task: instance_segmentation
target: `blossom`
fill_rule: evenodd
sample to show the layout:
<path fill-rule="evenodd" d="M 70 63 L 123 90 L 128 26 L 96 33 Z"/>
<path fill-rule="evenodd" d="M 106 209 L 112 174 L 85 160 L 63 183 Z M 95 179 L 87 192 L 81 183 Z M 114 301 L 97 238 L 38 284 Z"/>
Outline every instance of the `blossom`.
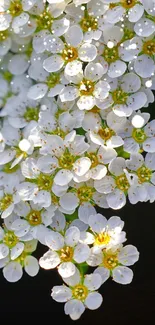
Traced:
<path fill-rule="evenodd" d="M 80 277 L 78 270 L 77 270 L 75 276 L 74 274 L 71 278 L 64 279 L 68 286 L 64 285 L 58 286 L 54 286 L 51 294 L 52 298 L 58 302 L 65 302 L 64 310 L 66 314 L 70 316 L 72 320 L 76 320 L 79 319 L 83 312 L 84 312 L 85 308 L 92 310 L 99 308 L 102 303 L 102 295 L 95 291 L 100 287 L 101 283 L 101 276 L 98 274 L 93 274 L 85 275 L 85 279 L 82 283 Z"/>
<path fill-rule="evenodd" d="M 123 247 L 121 246 L 117 248 L 113 247 L 110 251 L 110 249 L 105 250 L 95 250 L 95 248 L 92 248 L 90 256 L 87 262 L 90 266 L 95 266 L 99 265 L 100 266 L 94 270 L 95 274 L 100 274 L 102 278 L 102 283 L 104 283 L 111 275 L 115 282 L 122 284 L 130 284 L 133 278 L 133 273 L 131 269 L 127 267 L 131 265 L 138 261 L 139 257 L 139 253 L 136 247 L 132 245 L 128 245 Z"/>
<path fill-rule="evenodd" d="M 78 263 L 82 263 L 86 261 L 88 257 L 90 252 L 89 247 L 85 244 L 79 243 L 80 236 L 80 232 L 78 228 L 73 226 L 66 230 L 64 238 L 60 233 L 52 231 L 45 237 L 46 245 L 51 249 L 42 256 L 39 261 L 41 267 L 47 269 L 52 269 L 58 266 L 58 271 L 60 275 L 64 278 L 68 278 L 74 274 L 76 270 L 74 262 Z"/>

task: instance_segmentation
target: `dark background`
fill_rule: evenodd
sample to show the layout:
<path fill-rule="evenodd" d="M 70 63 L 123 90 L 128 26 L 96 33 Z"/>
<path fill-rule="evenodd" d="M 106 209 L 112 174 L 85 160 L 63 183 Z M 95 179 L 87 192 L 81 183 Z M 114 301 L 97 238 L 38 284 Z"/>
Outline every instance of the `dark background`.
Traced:
<path fill-rule="evenodd" d="M 140 252 L 140 259 L 135 265 L 131 267 L 134 272 L 134 278 L 131 284 L 127 285 L 121 285 L 116 283 L 110 279 L 99 289 L 103 296 L 103 303 L 100 308 L 95 311 L 86 310 L 80 319 L 74 323 L 86 324 L 126 325 L 155 324 L 155 203 L 140 203 L 136 205 L 132 205 L 128 202 L 123 209 L 116 211 L 109 209 L 108 210 L 100 209 L 100 212 L 107 217 L 114 215 L 120 216 L 125 222 L 125 227 L 124 229 L 127 233 L 127 240 L 126 244 L 131 244 L 136 246 Z M 45 271 L 41 269 L 38 275 L 33 278 L 29 277 L 24 271 L 24 275 L 20 281 L 14 284 L 8 283 L 3 277 L 0 269 L 0 314 L 7 318 L 16 314 L 23 323 L 24 317 L 32 316 L 27 313 L 35 313 L 35 318 L 43 316 L 39 313 L 43 313 L 44 320 L 43 325 L 49 319 L 50 324 L 58 324 L 62 323 L 73 324 L 69 317 L 64 314 L 63 308 L 64 304 L 55 302 L 50 295 L 52 286 L 62 284 L 61 279 L 56 270 L 50 271 Z M 35 256 L 40 257 L 47 249 L 46 247 L 39 245 Z M 155 119 L 154 107 L 153 105 L 144 111 L 150 111 Z M 56 317 L 56 323 L 52 320 Z M 24 313 L 21 317 L 19 313 Z"/>

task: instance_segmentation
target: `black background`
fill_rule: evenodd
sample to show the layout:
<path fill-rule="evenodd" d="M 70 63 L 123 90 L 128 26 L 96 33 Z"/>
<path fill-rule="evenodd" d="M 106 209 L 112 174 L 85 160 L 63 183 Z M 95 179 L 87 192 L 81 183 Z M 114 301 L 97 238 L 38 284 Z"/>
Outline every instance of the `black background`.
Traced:
<path fill-rule="evenodd" d="M 140 252 L 140 260 L 131 268 L 134 272 L 134 278 L 131 284 L 127 285 L 120 285 L 109 279 L 99 290 L 103 297 L 103 303 L 100 308 L 95 311 L 86 310 L 80 319 L 75 322 L 71 321 L 69 317 L 65 315 L 63 310 L 64 304 L 58 303 L 53 300 L 50 295 L 52 286 L 62 284 L 61 279 L 56 270 L 50 271 L 40 270 L 39 274 L 33 278 L 29 277 L 24 271 L 24 275 L 20 281 L 14 284 L 8 283 L 3 277 L 0 269 L 0 311 L 1 315 L 10 316 L 15 313 L 20 317 L 20 313 L 24 313 L 22 316 L 26 317 L 30 313 L 35 313 L 35 316 L 41 317 L 40 313 L 44 313 L 44 324 L 50 316 L 50 324 L 57 324 L 64 323 L 71 324 L 75 323 L 88 325 L 89 324 L 124 325 L 129 324 L 133 325 L 146 324 L 155 324 L 155 203 L 140 203 L 136 205 L 132 205 L 128 202 L 124 208 L 119 211 L 99 209 L 100 212 L 108 218 L 113 215 L 119 215 L 125 222 L 125 227 L 124 229 L 127 233 L 127 240 L 126 244 L 132 244 L 136 246 Z M 46 247 L 39 245 L 35 256 L 40 257 L 47 249 Z M 155 116 L 153 104 L 147 111 L 151 111 L 153 119 Z M 52 321 L 56 318 L 56 323 Z"/>

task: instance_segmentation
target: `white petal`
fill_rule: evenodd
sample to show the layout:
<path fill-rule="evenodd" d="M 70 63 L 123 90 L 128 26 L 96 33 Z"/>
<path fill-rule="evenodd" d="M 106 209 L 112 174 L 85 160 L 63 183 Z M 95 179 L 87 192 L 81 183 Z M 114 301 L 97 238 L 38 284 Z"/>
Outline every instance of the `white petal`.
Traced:
<path fill-rule="evenodd" d="M 109 84 L 107 82 L 103 81 L 100 80 L 95 86 L 94 92 L 93 93 L 96 98 L 100 100 L 103 100 L 108 96 L 110 88 Z"/>
<path fill-rule="evenodd" d="M 22 219 L 18 219 L 16 220 L 12 223 L 12 227 L 11 227 L 14 231 L 16 235 L 17 236 L 21 237 L 25 235 L 29 231 L 30 227 L 29 223 L 26 220 Z"/>
<path fill-rule="evenodd" d="M 67 278 L 71 276 L 75 273 L 76 269 L 74 264 L 71 262 L 65 262 L 61 264 L 60 264 L 58 268 L 58 271 L 62 278 Z"/>
<path fill-rule="evenodd" d="M 141 108 L 145 105 L 147 101 L 147 97 L 145 93 L 143 92 L 138 92 L 134 94 L 129 96 L 127 100 L 127 104 L 130 109 L 131 106 L 132 110 L 137 110 Z"/>
<path fill-rule="evenodd" d="M 62 286 L 55 286 L 53 287 L 51 295 L 54 300 L 58 302 L 65 302 L 71 299 L 72 295 L 72 293 L 71 289 L 70 289 L 66 286 L 64 285 L 60 285 Z"/>
<path fill-rule="evenodd" d="M 63 186 L 69 184 L 73 177 L 73 175 L 71 171 L 66 169 L 61 169 L 63 170 L 58 171 L 55 177 L 54 176 L 54 181 L 56 185 Z"/>
<path fill-rule="evenodd" d="M 55 252 L 50 250 L 48 251 L 41 257 L 39 261 L 39 265 L 43 268 L 47 270 L 55 268 L 60 262 L 60 260 L 59 255 Z"/>
<path fill-rule="evenodd" d="M 72 101 L 78 97 L 78 91 L 75 87 L 71 86 L 66 86 L 62 91 L 60 95 L 60 98 L 62 102 L 68 101 Z"/>
<path fill-rule="evenodd" d="M 14 260 L 19 257 L 22 253 L 24 249 L 24 243 L 18 242 L 20 243 L 15 244 L 17 245 L 11 249 L 11 260 Z"/>
<path fill-rule="evenodd" d="M 116 176 L 118 176 L 124 173 L 124 170 L 126 167 L 125 159 L 121 157 L 118 157 L 113 160 L 112 161 L 109 165 L 109 171 Z"/>
<path fill-rule="evenodd" d="M 29 90 L 27 94 L 28 98 L 36 100 L 39 99 L 43 98 L 46 94 L 48 90 L 48 86 L 45 84 L 40 84 L 42 83 L 34 85 L 29 89 Z"/>
<path fill-rule="evenodd" d="M 148 37 L 154 33 L 155 29 L 155 25 L 153 21 L 144 17 L 145 18 L 141 18 L 136 24 L 135 23 L 134 30 L 138 36 L 144 37 Z"/>
<path fill-rule="evenodd" d="M 128 73 L 123 76 L 121 82 L 121 87 L 123 90 L 124 91 L 128 93 L 132 93 L 138 91 L 140 89 L 141 85 L 141 81 L 139 77 L 135 74 L 131 72 L 132 73 Z"/>
<path fill-rule="evenodd" d="M 24 261 L 25 270 L 29 276 L 33 277 L 36 276 L 39 271 L 39 265 L 38 261 L 35 257 L 31 256 L 27 256 Z"/>
<path fill-rule="evenodd" d="M 104 69 L 102 65 L 99 63 L 95 63 L 91 62 L 93 63 L 88 63 L 84 71 L 84 76 L 85 74 L 86 79 L 93 81 L 97 81 L 98 80 L 102 77 L 104 73 Z"/>
<path fill-rule="evenodd" d="M 87 264 L 93 267 L 97 266 L 101 264 L 103 260 L 103 254 L 101 250 L 100 250 L 96 252 L 97 251 L 93 248 L 95 247 L 91 248 L 91 252 L 89 257 L 86 262 L 87 262 Z"/>
<path fill-rule="evenodd" d="M 80 220 L 87 224 L 88 224 L 88 220 L 90 215 L 94 215 L 96 214 L 96 210 L 95 209 L 92 205 L 88 203 L 84 203 L 82 206 L 81 204 L 78 210 L 78 216 Z"/>
<path fill-rule="evenodd" d="M 70 25 L 70 21 L 64 17 L 64 18 L 58 20 L 54 20 L 54 21 L 52 25 L 52 32 L 53 32 L 55 36 L 61 36 L 68 31 L 69 25 Z"/>
<path fill-rule="evenodd" d="M 88 222 L 93 231 L 97 233 L 102 233 L 104 230 L 107 224 L 107 219 L 102 215 L 98 213 L 99 214 L 93 215 L 92 214 L 89 218 Z"/>
<path fill-rule="evenodd" d="M 78 320 L 81 316 L 85 310 L 84 304 L 80 300 L 74 299 L 75 300 L 71 300 L 67 302 L 66 303 L 64 307 L 65 314 L 71 316 L 69 317 L 73 320 Z"/>
<path fill-rule="evenodd" d="M 50 231 L 48 235 L 47 235 L 45 239 L 46 243 L 46 244 L 50 249 L 58 251 L 59 250 L 64 246 L 64 238 L 60 233 L 52 231 Z"/>
<path fill-rule="evenodd" d="M 95 189 L 100 193 L 105 193 L 103 194 L 111 193 L 114 189 L 116 186 L 114 179 L 110 176 L 104 176 L 106 177 L 102 177 L 104 178 L 100 180 L 95 180 L 94 185 Z"/>
<path fill-rule="evenodd" d="M 110 66 L 108 72 L 108 76 L 112 78 L 115 78 L 119 77 L 125 73 L 126 69 L 127 68 L 125 63 L 122 61 L 118 60 L 110 64 Z"/>
<path fill-rule="evenodd" d="M 81 176 L 82 176 L 87 173 L 91 165 L 91 161 L 90 159 L 86 157 L 82 157 L 82 158 L 77 159 L 74 164 L 73 167 L 73 171 L 74 171 L 76 175 Z"/>
<path fill-rule="evenodd" d="M 127 267 L 123 266 L 120 266 L 116 267 L 113 271 L 113 280 L 118 283 L 123 284 L 127 284 L 131 283 L 131 282 L 133 278 L 133 274 L 132 270 Z"/>
<path fill-rule="evenodd" d="M 127 266 L 132 265 L 136 262 L 138 261 L 139 257 L 139 253 L 136 247 L 132 245 L 128 245 L 124 247 L 123 247 L 119 253 L 118 255 L 118 259 L 120 263 Z"/>
<path fill-rule="evenodd" d="M 83 38 L 83 34 L 81 29 L 80 26 L 76 25 L 72 25 L 74 26 L 71 26 L 65 35 L 66 42 L 71 46 L 75 47 L 79 45 L 82 42 Z M 75 36 L 76 34 L 76 38 Z"/>
<path fill-rule="evenodd" d="M 81 110 L 90 110 L 94 107 L 96 102 L 95 103 L 95 98 L 92 96 L 83 96 L 85 95 L 81 96 L 77 103 L 78 108 Z"/>
<path fill-rule="evenodd" d="M 0 259 L 2 259 L 8 256 L 9 252 L 9 250 L 8 246 L 4 245 L 6 244 L 1 243 L 0 246 Z"/>
<path fill-rule="evenodd" d="M 100 293 L 94 292 L 90 293 L 89 293 L 85 301 L 85 305 L 91 310 L 94 310 L 100 307 L 102 303 L 103 299 Z"/>
<path fill-rule="evenodd" d="M 109 205 L 112 209 L 119 209 L 123 207 L 126 203 L 126 197 L 124 193 L 118 189 L 115 190 L 115 191 L 107 195 L 107 201 Z"/>
<path fill-rule="evenodd" d="M 43 65 L 44 69 L 49 72 L 54 72 L 58 71 L 63 67 L 64 63 L 64 62 L 63 58 L 59 55 L 56 54 L 52 56 L 47 58 L 47 59 L 44 60 Z"/>
<path fill-rule="evenodd" d="M 130 22 L 135 22 L 139 21 L 139 20 L 142 16 L 144 12 L 144 8 L 143 5 L 137 3 L 137 4 L 134 5 L 134 7 L 130 8 L 128 12 L 128 18 Z"/>
<path fill-rule="evenodd" d="M 75 247 L 73 259 L 78 263 L 82 263 L 86 261 L 88 258 L 90 254 L 90 248 L 85 244 L 80 243 Z"/>
<path fill-rule="evenodd" d="M 80 230 L 76 227 L 75 226 L 73 227 L 73 226 L 69 228 L 69 230 L 68 228 L 65 234 L 65 242 L 67 246 L 69 246 L 73 247 L 79 242 L 80 236 Z"/>
<path fill-rule="evenodd" d="M 154 153 L 155 151 L 155 138 L 148 138 L 148 140 L 147 138 L 143 144 L 143 147 L 144 151 L 151 153 Z"/>
<path fill-rule="evenodd" d="M 76 266 L 75 272 L 72 276 L 67 278 L 63 278 L 63 281 L 70 286 L 73 287 L 78 284 L 80 283 L 80 272 Z"/>
<path fill-rule="evenodd" d="M 27 69 L 29 65 L 28 57 L 24 54 L 20 55 L 22 54 L 17 54 L 13 56 L 9 62 L 8 69 L 13 75 L 20 75 L 24 73 Z"/>
<path fill-rule="evenodd" d="M 96 274 L 96 273 L 100 275 L 102 280 L 102 284 L 107 281 L 107 280 L 110 276 L 110 271 L 107 269 L 103 267 L 99 267 L 95 269 L 94 273 Z"/>
<path fill-rule="evenodd" d="M 6 164 L 12 160 L 15 156 L 16 154 L 15 150 L 8 149 L 0 153 L 0 165 L 2 165 Z"/>
<path fill-rule="evenodd" d="M 3 274 L 5 278 L 8 282 L 16 282 L 21 279 L 21 278 L 23 274 L 22 267 L 18 262 L 11 262 L 5 266 L 3 270 Z"/>
<path fill-rule="evenodd" d="M 96 58 L 97 54 L 97 50 L 95 46 L 89 43 L 86 43 L 84 44 L 80 47 L 78 51 L 79 57 L 83 62 L 90 62 L 94 60 Z"/>
<path fill-rule="evenodd" d="M 67 193 L 61 197 L 59 203 L 60 201 L 60 203 L 62 207 L 63 208 L 67 211 L 68 210 L 72 210 L 76 209 L 77 205 L 78 207 L 79 201 L 75 194 L 71 193 Z"/>
<path fill-rule="evenodd" d="M 75 60 L 71 62 L 68 62 L 65 68 L 65 73 L 69 76 L 74 76 L 81 72 L 82 70 L 82 64 L 79 60 Z"/>
<path fill-rule="evenodd" d="M 154 72 L 155 71 L 154 62 L 151 57 L 144 54 L 141 55 L 135 60 L 134 65 L 134 69 L 135 71 L 140 77 L 145 78 L 151 77 L 151 76 Z"/>
<path fill-rule="evenodd" d="M 97 273 L 91 273 L 93 274 L 86 275 L 84 281 L 84 285 L 89 289 L 87 290 L 93 291 L 97 290 L 101 286 L 102 282 L 101 276 Z"/>

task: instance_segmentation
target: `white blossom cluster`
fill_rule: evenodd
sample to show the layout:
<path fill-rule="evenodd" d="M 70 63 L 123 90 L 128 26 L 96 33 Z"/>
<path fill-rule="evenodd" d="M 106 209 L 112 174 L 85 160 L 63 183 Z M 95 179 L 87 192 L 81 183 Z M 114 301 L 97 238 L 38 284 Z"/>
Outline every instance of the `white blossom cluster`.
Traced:
<path fill-rule="evenodd" d="M 23 269 L 31 276 L 35 276 L 39 270 L 39 265 L 45 269 L 57 269 L 65 284 L 53 287 L 51 295 L 57 302 L 65 302 L 64 311 L 74 320 L 78 319 L 87 308 L 94 310 L 102 304 L 102 295 L 96 291 L 111 276 L 116 283 L 127 284 L 132 281 L 133 273 L 129 266 L 134 264 L 139 258 L 138 250 L 132 245 L 123 246 L 127 236 L 123 230 L 124 223 L 119 217 L 113 216 L 108 220 L 96 211 L 94 205 L 107 210 L 109 208 L 117 210 L 125 206 L 127 198 L 132 205 L 141 202 L 155 202 L 155 120 L 151 120 L 149 112 L 149 104 L 154 102 L 155 76 L 155 0 L 0 0 L 0 211 L 1 215 L 0 242 L 0 266 L 6 279 L 11 282 L 16 282 L 22 277 Z M 50 248 L 38 261 L 31 253 L 36 252 L 38 242 Z M 92 269 L 92 273 L 86 274 L 89 265 Z"/>

